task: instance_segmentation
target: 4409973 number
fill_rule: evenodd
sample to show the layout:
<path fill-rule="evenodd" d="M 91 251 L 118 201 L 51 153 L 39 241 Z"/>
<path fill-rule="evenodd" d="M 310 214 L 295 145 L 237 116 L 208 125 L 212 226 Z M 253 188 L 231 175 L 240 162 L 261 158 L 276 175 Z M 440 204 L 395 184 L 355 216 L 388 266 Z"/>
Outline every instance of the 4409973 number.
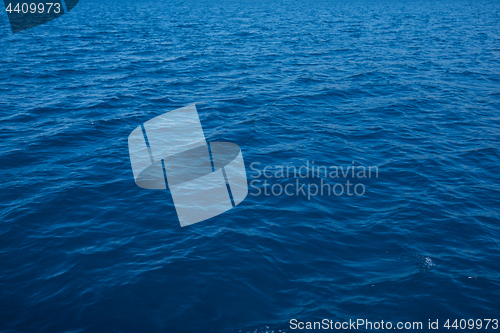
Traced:
<path fill-rule="evenodd" d="M 476 319 L 478 320 L 471 319 L 467 320 L 463 319 L 456 319 L 452 322 L 449 318 L 444 325 L 445 328 L 450 329 L 457 329 L 466 330 L 464 329 L 477 330 L 486 329 L 490 328 L 495 330 L 499 328 L 499 323 L 498 319 Z"/>
<path fill-rule="evenodd" d="M 6 11 L 9 13 L 15 12 L 16 13 L 21 13 L 25 14 L 30 13 L 32 14 L 37 13 L 41 14 L 44 13 L 50 13 L 51 11 L 56 14 L 61 12 L 61 3 L 23 3 L 21 4 L 17 3 L 13 9 L 10 2 L 6 8 Z"/>

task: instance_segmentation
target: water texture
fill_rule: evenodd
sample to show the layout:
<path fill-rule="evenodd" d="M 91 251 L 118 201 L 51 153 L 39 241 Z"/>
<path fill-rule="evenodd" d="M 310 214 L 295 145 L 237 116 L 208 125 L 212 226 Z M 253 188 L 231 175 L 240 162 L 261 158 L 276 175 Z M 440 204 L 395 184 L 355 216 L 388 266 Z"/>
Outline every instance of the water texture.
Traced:
<path fill-rule="evenodd" d="M 5 11 L 0 17 L 0 173 L 0 332 L 291 332 L 288 320 L 345 320 L 361 318 L 396 322 L 499 317 L 500 307 L 500 4 L 496 1 L 357 0 L 349 1 L 232 1 L 138 1 L 82 0 L 69 14 L 41 26 L 12 35 Z M 144 190 L 134 184 L 126 139 L 133 129 L 157 115 L 196 102 L 207 141 L 234 142 L 242 148 L 250 182 L 259 174 L 249 166 L 301 165 L 378 166 L 378 178 L 363 179 L 365 195 L 267 196 L 252 189 L 244 202 L 222 215 L 181 229 L 169 191 Z M 268 181 L 284 185 L 297 181 L 292 176 Z M 305 184 L 317 183 L 320 179 L 298 179 Z"/>

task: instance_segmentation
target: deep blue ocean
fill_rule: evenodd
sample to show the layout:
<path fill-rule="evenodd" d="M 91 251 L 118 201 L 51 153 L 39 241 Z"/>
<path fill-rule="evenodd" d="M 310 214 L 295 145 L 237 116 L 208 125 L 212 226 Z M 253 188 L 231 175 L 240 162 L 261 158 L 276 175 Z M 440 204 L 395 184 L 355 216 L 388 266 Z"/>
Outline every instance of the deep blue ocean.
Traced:
<path fill-rule="evenodd" d="M 302 322 L 323 320 L 422 321 L 426 330 L 429 319 L 441 325 L 447 320 L 500 318 L 500 2 L 487 0 L 351 0 L 347 1 L 249 0 L 109 1 L 83 0 L 67 16 L 13 35 L 4 10 L 0 17 L 0 332 L 224 332 L 298 332 L 289 325 L 292 318 Z M 169 191 L 148 190 L 135 186 L 126 139 L 133 129 L 153 117 L 196 102 L 207 141 L 229 141 L 241 146 L 249 182 L 257 180 L 245 200 L 229 212 L 181 229 Z M 274 177 L 279 166 L 307 166 L 377 167 L 377 176 L 367 177 Z M 363 184 L 364 194 L 320 195 L 265 195 L 264 190 L 292 184 L 316 185 L 320 182 Z"/>

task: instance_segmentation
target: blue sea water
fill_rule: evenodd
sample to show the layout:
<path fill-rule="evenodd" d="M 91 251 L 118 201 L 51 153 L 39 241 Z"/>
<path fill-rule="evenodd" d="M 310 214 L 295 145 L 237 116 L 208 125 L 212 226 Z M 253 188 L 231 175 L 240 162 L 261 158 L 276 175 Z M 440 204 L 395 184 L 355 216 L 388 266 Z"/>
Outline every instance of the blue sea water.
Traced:
<path fill-rule="evenodd" d="M 0 332 L 293 332 L 288 321 L 294 318 L 301 321 L 365 319 L 373 321 L 422 321 L 425 329 L 429 320 L 500 318 L 500 3 L 496 1 L 398 0 L 304 1 L 290 0 L 82 1 L 70 14 L 22 33 L 12 34 L 5 13 L 0 16 L 0 188 Z M 231 141 L 241 146 L 250 183 L 259 174 L 249 166 L 298 166 L 378 166 L 378 177 L 349 180 L 365 185 L 365 195 L 255 195 L 255 187 L 241 204 L 218 217 L 181 229 L 169 191 L 144 190 L 134 184 L 127 144 L 128 135 L 136 127 L 159 114 L 196 102 L 207 141 Z M 270 184 L 317 184 L 318 180 L 290 177 L 269 179 Z"/>

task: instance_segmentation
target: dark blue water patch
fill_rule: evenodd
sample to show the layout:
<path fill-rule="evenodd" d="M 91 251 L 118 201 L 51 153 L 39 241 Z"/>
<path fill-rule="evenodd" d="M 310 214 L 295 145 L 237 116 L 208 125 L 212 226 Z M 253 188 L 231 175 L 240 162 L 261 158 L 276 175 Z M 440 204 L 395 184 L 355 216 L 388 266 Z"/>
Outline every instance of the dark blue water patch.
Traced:
<path fill-rule="evenodd" d="M 0 196 L 0 330 L 19 332 L 291 332 L 289 320 L 293 318 L 304 321 L 362 319 L 392 321 L 415 321 L 492 318 L 498 315 L 500 293 L 500 199 L 500 114 L 500 6 L 495 1 L 355 1 L 347 3 L 320 1 L 214 1 L 160 2 L 151 0 L 116 2 L 81 1 L 68 15 L 17 34 L 12 35 L 6 15 L 0 15 L 3 48 L 0 57 L 0 171 L 3 175 Z M 169 191 L 148 191 L 135 186 L 126 141 L 131 131 L 154 116 L 196 102 L 207 141 L 229 141 L 241 146 L 250 182 L 256 177 L 250 166 L 303 166 L 312 161 L 319 166 L 378 166 L 378 177 L 359 179 L 351 176 L 337 179 L 268 178 L 270 185 L 306 184 L 361 182 L 366 188 L 365 195 L 250 195 L 231 211 L 189 227 L 181 229 Z"/>

